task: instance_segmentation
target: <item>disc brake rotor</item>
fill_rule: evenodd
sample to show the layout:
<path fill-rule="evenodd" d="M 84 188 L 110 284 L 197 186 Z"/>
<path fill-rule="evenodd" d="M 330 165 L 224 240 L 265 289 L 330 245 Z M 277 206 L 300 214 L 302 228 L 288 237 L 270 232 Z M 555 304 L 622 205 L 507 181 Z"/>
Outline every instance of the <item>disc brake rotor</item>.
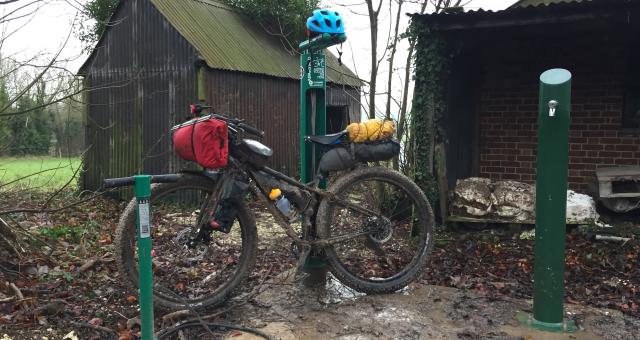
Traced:
<path fill-rule="evenodd" d="M 365 228 L 365 230 L 369 232 L 367 235 L 373 242 L 380 243 L 384 243 L 390 240 L 393 234 L 393 229 L 391 226 L 391 222 L 386 218 L 374 217 L 370 217 L 367 221 Z"/>

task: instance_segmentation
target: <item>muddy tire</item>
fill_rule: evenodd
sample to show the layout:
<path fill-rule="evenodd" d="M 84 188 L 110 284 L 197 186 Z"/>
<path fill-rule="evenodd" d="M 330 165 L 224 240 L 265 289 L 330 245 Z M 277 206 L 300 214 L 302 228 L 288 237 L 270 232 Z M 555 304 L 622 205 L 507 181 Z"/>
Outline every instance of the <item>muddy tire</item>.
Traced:
<path fill-rule="evenodd" d="M 188 304 L 191 308 L 202 309 L 223 303 L 241 283 L 245 280 L 255 264 L 257 238 L 255 221 L 253 215 L 242 201 L 238 200 L 235 204 L 237 209 L 237 216 L 232 228 L 237 228 L 236 234 L 239 241 L 235 242 L 242 248 L 237 253 L 232 274 L 222 282 L 218 282 L 215 286 L 199 288 L 200 296 L 182 296 L 176 292 L 172 291 L 173 285 L 162 286 L 156 265 L 161 260 L 158 256 L 154 257 L 154 301 L 157 307 L 167 310 L 186 309 Z M 137 254 L 136 249 L 137 232 L 136 219 L 136 201 L 134 197 L 129 203 L 120 218 L 114 242 L 117 266 L 126 284 L 136 292 L 138 287 Z M 156 203 L 164 197 L 192 191 L 202 195 L 210 194 L 215 184 L 211 179 L 195 175 L 183 174 L 177 183 L 154 184 L 151 189 L 152 224 L 153 250 L 161 246 L 163 235 L 157 235 L 162 223 L 168 219 L 157 207 Z M 214 260 L 225 261 L 225 258 L 216 259 L 216 253 L 205 259 L 212 264 Z M 168 260 L 164 264 L 169 268 L 174 264 L 170 262 L 173 254 L 167 254 Z M 177 262 L 174 266 L 181 266 Z M 224 263 L 225 268 L 230 266 Z"/>
<path fill-rule="evenodd" d="M 367 235 L 357 237 L 325 248 L 325 253 L 333 274 L 344 284 L 358 291 L 370 294 L 390 293 L 403 288 L 418 277 L 424 268 L 432 248 L 434 221 L 432 209 L 422 190 L 411 180 L 397 171 L 379 167 L 368 167 L 358 169 L 337 179 L 328 189 L 338 197 L 381 214 L 385 218 L 372 221 L 371 217 L 360 216 L 350 209 L 326 199 L 321 202 L 316 219 L 318 236 L 325 239 L 364 231 L 372 232 Z"/>

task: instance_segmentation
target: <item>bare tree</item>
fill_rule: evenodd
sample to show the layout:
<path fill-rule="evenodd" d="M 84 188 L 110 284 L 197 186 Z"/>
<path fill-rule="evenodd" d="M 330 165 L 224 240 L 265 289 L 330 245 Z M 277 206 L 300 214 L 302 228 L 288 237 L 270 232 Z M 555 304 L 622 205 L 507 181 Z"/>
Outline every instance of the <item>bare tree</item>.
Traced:
<path fill-rule="evenodd" d="M 386 102 L 385 119 L 391 119 L 391 109 L 392 93 L 391 89 L 393 85 L 394 61 L 398 45 L 399 37 L 400 39 L 399 33 L 400 21 L 402 13 L 403 4 L 405 3 L 405 0 L 396 0 L 397 4 L 397 8 L 395 20 L 395 27 L 392 42 L 389 48 L 391 50 L 388 62 L 388 74 L 387 91 Z M 390 8 L 391 11 L 391 5 Z"/>
<path fill-rule="evenodd" d="M 371 119 L 375 118 L 375 114 L 376 110 L 375 101 L 377 85 L 377 77 L 379 65 L 379 62 L 377 54 L 378 40 L 378 32 L 379 16 L 384 0 L 380 0 L 376 6 L 373 0 L 365 0 L 367 7 L 370 26 L 371 56 L 371 70 L 369 84 L 369 101 L 368 105 L 369 117 Z"/>
<path fill-rule="evenodd" d="M 0 156 L 4 156 L 16 149 L 16 140 L 27 138 L 37 138 L 46 142 L 45 149 L 36 151 L 44 154 L 48 153 L 51 139 L 63 144 L 65 137 L 75 133 L 68 130 L 67 120 L 62 119 L 62 110 L 69 116 L 79 117 L 79 107 L 74 105 L 69 100 L 79 96 L 83 90 L 80 82 L 66 65 L 80 56 L 70 54 L 67 48 L 76 20 L 69 25 L 68 34 L 53 53 L 16 51 L 7 52 L 9 44 L 21 30 L 33 29 L 33 20 L 38 12 L 44 10 L 51 1 L 34 0 L 0 2 L 0 71 Z M 36 192 L 42 189 L 30 181 L 40 176 L 45 182 L 63 167 L 59 166 L 52 167 L 42 167 L 38 170 L 8 176 L 6 171 L 0 171 L 0 252 L 12 254 L 18 259 L 27 250 L 24 240 L 37 238 L 22 225 L 25 212 L 45 211 L 55 204 L 55 209 L 60 209 L 60 202 L 55 202 L 62 191 L 70 186 L 79 173 L 80 167 L 76 167 L 72 176 L 47 196 L 43 204 L 36 203 L 31 200 L 31 191 Z M 9 161 L 2 158 L 0 168 L 5 168 Z M 28 130 L 37 124 L 39 130 Z M 42 129 L 46 129 L 47 134 L 41 135 Z M 81 129 L 81 124 L 76 124 L 76 129 Z"/>

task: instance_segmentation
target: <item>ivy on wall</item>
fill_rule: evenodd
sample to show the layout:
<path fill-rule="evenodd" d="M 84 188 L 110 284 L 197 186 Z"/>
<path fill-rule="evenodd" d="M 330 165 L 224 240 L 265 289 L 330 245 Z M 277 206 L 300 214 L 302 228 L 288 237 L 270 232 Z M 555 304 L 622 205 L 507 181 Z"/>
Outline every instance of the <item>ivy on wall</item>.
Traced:
<path fill-rule="evenodd" d="M 414 19 L 411 25 L 410 32 L 417 40 L 416 46 L 414 76 L 415 85 L 412 109 L 410 133 L 412 140 L 411 146 L 412 168 L 412 174 L 415 181 L 423 190 L 432 204 L 436 206 L 439 197 L 436 177 L 434 173 L 434 152 L 435 144 L 444 139 L 444 131 L 440 125 L 440 121 L 446 108 L 445 93 L 444 93 L 451 65 L 451 55 L 444 39 L 423 21 L 419 19 Z"/>

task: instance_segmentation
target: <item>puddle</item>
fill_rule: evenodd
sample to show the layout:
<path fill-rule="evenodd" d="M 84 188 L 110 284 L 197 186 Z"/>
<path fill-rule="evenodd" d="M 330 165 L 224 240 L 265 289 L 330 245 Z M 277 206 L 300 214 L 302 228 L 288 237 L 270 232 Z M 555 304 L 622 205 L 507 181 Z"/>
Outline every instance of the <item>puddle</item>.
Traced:
<path fill-rule="evenodd" d="M 347 301 L 351 301 L 367 295 L 365 293 L 359 292 L 343 284 L 334 276 L 330 272 L 327 275 L 327 282 L 323 290 L 321 290 L 321 296 L 319 300 L 321 304 L 327 305 L 338 304 Z M 395 294 L 399 294 L 407 296 L 411 295 L 414 289 L 409 285 L 393 293 Z"/>
<path fill-rule="evenodd" d="M 321 296 L 319 297 L 319 301 L 321 304 L 328 305 L 338 304 L 347 301 L 354 300 L 367 294 L 359 292 L 343 284 L 334 276 L 330 272 L 327 275 L 327 281 L 325 287 L 321 291 Z"/>
<path fill-rule="evenodd" d="M 394 322 L 405 322 L 410 323 L 412 320 L 412 318 L 407 311 L 403 309 L 399 309 L 395 307 L 389 307 L 384 309 L 381 311 L 376 313 L 375 318 L 383 320 L 394 320 Z"/>

